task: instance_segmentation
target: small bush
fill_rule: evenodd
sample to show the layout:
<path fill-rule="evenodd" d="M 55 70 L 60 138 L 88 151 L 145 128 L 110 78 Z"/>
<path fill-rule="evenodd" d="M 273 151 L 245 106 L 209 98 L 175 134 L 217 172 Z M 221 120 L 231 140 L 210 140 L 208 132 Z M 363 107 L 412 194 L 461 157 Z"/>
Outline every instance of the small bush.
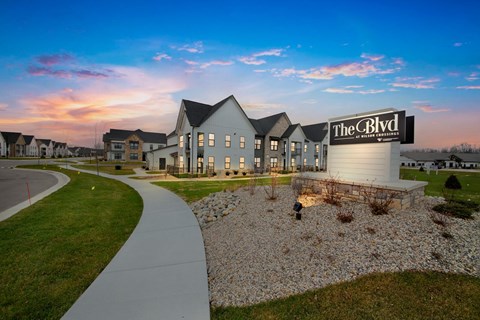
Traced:
<path fill-rule="evenodd" d="M 373 187 L 367 187 L 362 189 L 362 193 L 367 203 L 370 208 L 373 215 L 387 215 L 390 211 L 390 207 L 395 197 L 399 193 L 389 190 L 380 189 Z"/>
<path fill-rule="evenodd" d="M 420 172 L 424 172 L 425 170 L 423 166 L 421 166 L 419 170 Z"/>
<path fill-rule="evenodd" d="M 368 233 L 373 235 L 374 233 L 375 235 L 376 231 L 374 228 L 368 227 L 367 226 L 367 231 Z"/>
<path fill-rule="evenodd" d="M 243 173 L 242 171 L 243 176 L 246 176 L 247 174 L 248 173 L 244 171 Z"/>
<path fill-rule="evenodd" d="M 227 170 L 225 173 L 226 176 L 229 176 L 230 174 L 229 170 L 228 172 Z"/>
<path fill-rule="evenodd" d="M 237 170 L 233 170 L 234 175 L 238 175 L 239 171 Z"/>
<path fill-rule="evenodd" d="M 325 181 L 326 195 L 325 193 L 324 200 L 326 203 L 338 206 L 341 206 L 341 197 L 338 190 L 339 184 L 339 179 L 336 177 L 331 177 Z"/>
<path fill-rule="evenodd" d="M 442 237 L 444 237 L 446 239 L 452 239 L 453 237 L 454 236 L 450 233 L 445 231 L 441 233 Z"/>
<path fill-rule="evenodd" d="M 342 210 L 337 212 L 337 220 L 341 221 L 343 223 L 349 223 L 353 221 L 353 212 L 349 210 Z"/>
<path fill-rule="evenodd" d="M 431 216 L 432 221 L 436 224 L 441 225 L 439 226 L 446 227 L 447 225 L 447 219 L 444 215 L 437 213 L 432 213 Z"/>
<path fill-rule="evenodd" d="M 456 175 L 451 174 L 447 179 L 444 184 L 445 188 L 452 190 L 459 190 L 462 188 L 460 183 Z"/>
<path fill-rule="evenodd" d="M 455 201 L 452 201 L 445 203 L 434 206 L 432 209 L 437 212 L 448 215 L 463 219 L 470 219 L 474 210 L 463 205 L 462 204 Z"/>
<path fill-rule="evenodd" d="M 121 170 L 122 168 L 122 166 L 120 165 L 115 165 L 115 170 Z"/>

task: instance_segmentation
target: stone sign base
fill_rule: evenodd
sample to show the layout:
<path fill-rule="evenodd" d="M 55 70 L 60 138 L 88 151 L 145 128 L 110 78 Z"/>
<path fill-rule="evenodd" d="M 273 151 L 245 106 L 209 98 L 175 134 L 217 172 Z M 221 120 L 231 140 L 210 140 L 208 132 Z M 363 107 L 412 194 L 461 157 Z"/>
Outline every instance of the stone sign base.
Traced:
<path fill-rule="evenodd" d="M 297 184 L 302 186 L 302 195 L 299 196 L 299 201 L 304 207 L 321 204 L 326 195 L 334 194 L 338 200 L 343 201 L 368 202 L 368 198 L 373 197 L 380 200 L 391 197 L 393 199 L 391 206 L 395 208 L 402 209 L 410 208 L 420 199 L 424 197 L 424 188 L 429 183 L 420 181 L 399 180 L 398 182 L 382 182 L 381 184 L 371 183 L 363 183 L 336 179 L 324 173 L 306 173 L 292 178 L 292 185 Z"/>

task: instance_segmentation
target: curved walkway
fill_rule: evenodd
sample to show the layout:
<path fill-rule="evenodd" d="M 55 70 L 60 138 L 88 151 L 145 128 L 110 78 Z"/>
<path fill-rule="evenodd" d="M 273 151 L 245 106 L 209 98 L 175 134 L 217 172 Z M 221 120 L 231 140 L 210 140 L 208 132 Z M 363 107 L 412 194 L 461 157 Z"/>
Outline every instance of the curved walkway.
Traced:
<path fill-rule="evenodd" d="M 35 191 L 34 193 L 31 188 L 32 194 L 37 193 L 28 200 L 28 198 L 26 195 L 27 200 L 19 203 L 1 212 L 0 213 L 0 221 L 6 220 L 20 211 L 25 208 L 26 208 L 63 187 L 70 181 L 69 177 L 61 173 L 53 171 L 45 170 L 39 173 L 43 173 L 51 175 L 57 180 L 55 184 L 40 192 Z M 8 170 L 21 171 L 30 171 L 38 174 L 39 170 L 23 169 L 16 169 L 10 169 Z M 45 188 L 45 186 L 39 185 L 38 188 Z M 37 180 L 41 178 L 36 177 Z"/>
<path fill-rule="evenodd" d="M 150 182 L 130 179 L 126 176 L 115 176 L 100 173 L 101 176 L 118 180 L 134 188 L 143 199 L 143 213 L 137 226 L 128 240 L 109 264 L 62 318 L 79 320 L 86 319 L 118 320 L 163 319 L 190 319 L 201 320 L 210 318 L 208 280 L 203 239 L 198 222 L 187 204 L 176 195 L 167 190 L 151 184 Z M 84 171 L 72 168 L 72 170 Z"/>

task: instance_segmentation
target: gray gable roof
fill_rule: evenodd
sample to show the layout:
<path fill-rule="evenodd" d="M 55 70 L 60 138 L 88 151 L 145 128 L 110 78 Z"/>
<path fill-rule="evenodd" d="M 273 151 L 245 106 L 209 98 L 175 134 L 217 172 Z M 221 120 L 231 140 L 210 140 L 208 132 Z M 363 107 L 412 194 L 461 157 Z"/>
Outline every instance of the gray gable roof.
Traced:
<path fill-rule="evenodd" d="M 32 141 L 34 137 L 33 135 L 23 135 L 25 142 L 27 145 L 31 144 Z"/>
<path fill-rule="evenodd" d="M 50 146 L 51 140 L 52 139 L 36 139 L 38 144 L 40 141 L 41 145 L 42 143 L 48 146 L 49 144 Z"/>
<path fill-rule="evenodd" d="M 252 124 L 257 132 L 257 136 L 258 135 L 264 136 L 268 134 L 273 127 L 283 115 L 287 115 L 283 112 L 277 114 L 266 117 L 259 119 L 249 119 Z"/>
<path fill-rule="evenodd" d="M 299 125 L 301 128 L 300 124 L 293 124 L 295 125 L 290 125 L 287 129 L 283 134 L 281 138 L 287 138 L 291 136 L 291 135 Z"/>
<path fill-rule="evenodd" d="M 2 132 L 2 134 L 7 144 L 14 144 L 18 141 L 19 137 L 23 134 L 16 132 Z"/>
<path fill-rule="evenodd" d="M 312 141 L 319 142 L 323 141 L 328 132 L 328 129 L 327 122 L 322 122 L 324 123 L 320 123 L 304 126 L 302 126 L 302 129 L 307 138 L 308 139 Z"/>
<path fill-rule="evenodd" d="M 217 103 L 214 105 L 209 105 L 189 100 L 183 100 L 184 105 L 187 118 L 191 126 L 198 127 L 204 122 L 212 115 L 228 100 L 232 98 L 236 101 L 233 95 L 230 96 Z"/>
<path fill-rule="evenodd" d="M 166 134 L 162 133 L 149 132 L 145 132 L 139 129 L 134 131 L 128 130 L 114 129 L 110 129 L 110 132 L 103 134 L 103 142 L 106 142 L 114 140 L 125 140 L 133 134 L 137 134 L 144 142 L 149 143 L 156 143 L 165 144 L 167 143 Z"/>

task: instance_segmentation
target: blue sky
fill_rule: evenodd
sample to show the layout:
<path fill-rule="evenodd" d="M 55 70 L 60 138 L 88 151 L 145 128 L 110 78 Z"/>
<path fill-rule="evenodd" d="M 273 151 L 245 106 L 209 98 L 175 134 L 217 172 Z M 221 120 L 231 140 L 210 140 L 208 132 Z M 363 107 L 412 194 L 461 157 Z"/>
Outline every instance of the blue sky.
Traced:
<path fill-rule="evenodd" d="M 480 146 L 480 5 L 474 1 L 436 2 L 431 1 L 373 2 L 346 1 L 340 2 L 300 1 L 291 2 L 251 1 L 168 2 L 164 1 L 84 1 L 78 2 L 44 1 L 40 2 L 2 0 L 0 8 L 0 130 L 21 132 L 72 144 L 93 145 L 95 126 L 98 134 L 111 128 L 140 129 L 168 133 L 173 130 L 181 99 L 187 99 L 214 104 L 232 93 L 252 118 L 285 111 L 293 122 L 308 124 L 326 121 L 330 117 L 390 107 L 401 109 L 416 117 L 416 147 L 441 147 L 466 142 Z"/>

